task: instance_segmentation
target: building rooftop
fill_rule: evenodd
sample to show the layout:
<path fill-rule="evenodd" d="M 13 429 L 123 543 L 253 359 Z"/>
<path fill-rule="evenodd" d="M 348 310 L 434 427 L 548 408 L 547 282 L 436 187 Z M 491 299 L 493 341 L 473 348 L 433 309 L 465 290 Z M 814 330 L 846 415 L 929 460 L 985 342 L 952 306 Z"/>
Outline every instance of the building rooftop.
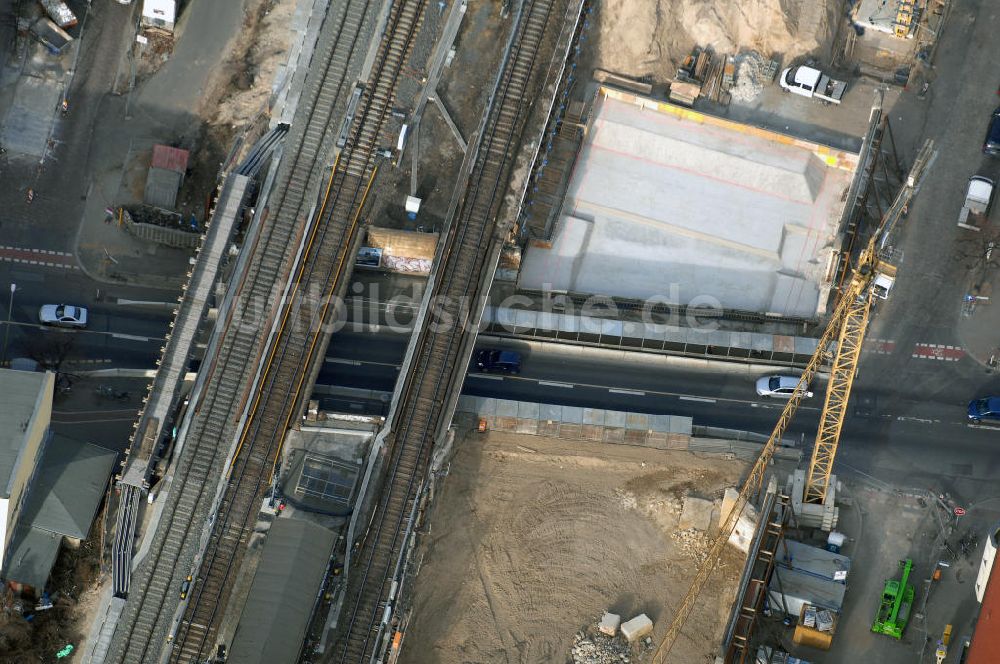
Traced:
<path fill-rule="evenodd" d="M 245 664 L 292 664 L 297 662 L 315 599 L 334 546 L 335 534 L 328 529 L 311 522 L 285 516 L 274 521 L 266 538 L 259 563 L 234 638 L 228 660 Z"/>
<path fill-rule="evenodd" d="M 982 601 L 967 657 L 966 664 L 995 664 L 997 656 L 1000 651 L 1000 564 L 994 561 Z"/>
<path fill-rule="evenodd" d="M 26 499 L 26 503 L 14 532 L 5 565 L 4 578 L 40 589 L 44 588 L 56 558 L 63 535 L 83 540 L 88 536 L 95 514 L 106 492 L 116 458 L 118 453 L 95 445 L 80 442 L 54 434 L 45 446 Z"/>
<path fill-rule="evenodd" d="M 153 152 L 150 167 L 172 171 L 178 173 L 183 176 L 187 168 L 189 157 L 189 151 L 159 144 L 153 146 Z"/>
<path fill-rule="evenodd" d="M 0 408 L 0 496 L 9 497 L 11 476 L 22 448 L 26 432 L 30 430 L 33 419 L 43 414 L 38 412 L 45 401 L 45 396 L 53 381 L 53 374 L 45 372 L 30 372 L 0 369 L 0 392 L 3 396 L 3 408 Z"/>
<path fill-rule="evenodd" d="M 4 576 L 6 580 L 30 586 L 39 590 L 44 590 L 59 552 L 62 536 L 56 533 L 28 526 L 16 528 L 9 548 Z"/>
<path fill-rule="evenodd" d="M 23 522 L 36 528 L 79 539 L 85 539 L 88 535 L 93 519 L 107 489 L 117 455 L 114 451 L 54 434 L 45 448 L 21 518 Z"/>
<path fill-rule="evenodd" d="M 644 299 L 655 297 L 669 303 L 718 305 L 724 308 L 810 318 L 824 311 L 840 245 L 839 228 L 845 197 L 856 169 L 858 155 L 663 103 L 607 91 L 595 103 L 592 127 L 581 150 L 551 243 L 529 243 L 519 277 L 519 287 Z"/>

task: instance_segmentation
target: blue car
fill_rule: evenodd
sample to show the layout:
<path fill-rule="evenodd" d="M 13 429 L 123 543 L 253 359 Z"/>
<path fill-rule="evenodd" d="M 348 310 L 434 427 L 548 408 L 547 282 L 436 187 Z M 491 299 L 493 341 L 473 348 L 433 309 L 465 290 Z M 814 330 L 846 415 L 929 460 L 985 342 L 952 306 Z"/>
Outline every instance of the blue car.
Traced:
<path fill-rule="evenodd" d="M 968 408 L 968 416 L 971 421 L 975 422 L 979 422 L 984 419 L 1000 420 L 1000 397 L 990 396 L 970 401 Z"/>

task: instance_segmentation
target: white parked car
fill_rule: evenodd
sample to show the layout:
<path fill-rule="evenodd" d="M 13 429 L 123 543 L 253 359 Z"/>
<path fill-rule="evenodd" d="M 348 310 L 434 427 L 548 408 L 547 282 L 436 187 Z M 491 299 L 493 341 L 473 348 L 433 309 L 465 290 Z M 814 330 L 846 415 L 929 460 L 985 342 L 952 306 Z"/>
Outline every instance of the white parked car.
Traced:
<path fill-rule="evenodd" d="M 768 397 L 791 398 L 793 395 L 799 382 L 799 378 L 794 376 L 780 375 L 764 376 L 756 381 L 756 393 L 761 396 Z M 809 398 L 813 396 L 812 391 L 805 391 L 802 398 Z"/>
<path fill-rule="evenodd" d="M 86 308 L 70 305 L 61 304 L 57 305 L 43 305 L 39 311 L 39 319 L 42 324 L 62 327 L 75 328 L 86 328 L 88 319 L 88 312 Z"/>

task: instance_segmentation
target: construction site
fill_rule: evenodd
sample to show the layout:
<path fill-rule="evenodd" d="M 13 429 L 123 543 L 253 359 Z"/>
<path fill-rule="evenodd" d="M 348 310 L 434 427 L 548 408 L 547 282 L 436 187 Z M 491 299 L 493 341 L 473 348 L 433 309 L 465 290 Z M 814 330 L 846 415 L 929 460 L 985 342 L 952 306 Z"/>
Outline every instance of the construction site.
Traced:
<path fill-rule="evenodd" d="M 888 11 L 859 3 L 846 15 L 842 3 L 746 3 L 738 10 L 695 0 L 644 4 L 607 3 L 594 10 L 588 42 L 576 56 L 579 74 L 531 176 L 525 216 L 501 259 L 497 278 L 501 294 L 555 293 L 576 303 L 596 295 L 620 306 L 612 318 L 634 301 L 681 309 L 710 305 L 722 314 L 712 328 L 797 334 L 809 329 L 818 339 L 796 389 L 826 391 L 807 441 L 787 437 L 802 396 L 773 412 L 774 427 L 766 441 L 740 450 L 698 428 L 668 426 L 662 439 L 631 437 L 652 424 L 624 423 L 636 414 L 585 407 L 570 415 L 542 404 L 468 402 L 450 459 L 424 521 L 404 650 L 406 661 L 451 663 L 468 662 L 755 662 L 768 664 L 876 661 L 947 661 L 952 628 L 928 619 L 928 597 L 948 563 L 925 565 L 957 531 L 952 499 L 840 477 L 832 471 L 843 423 L 866 406 L 847 408 L 870 317 L 895 284 L 894 250 L 901 220 L 938 154 L 930 142 L 901 161 L 888 115 L 897 94 L 883 82 L 921 81 L 930 41 L 913 40 L 919 25 L 941 25 L 941 4 Z M 837 96 L 835 110 L 780 94 L 778 73 L 797 62 L 868 71 L 873 79 L 851 77 L 850 100 Z M 563 313 L 543 332 L 542 316 L 521 323 L 520 304 L 490 325 L 526 340 L 564 334 L 585 322 Z M 738 343 L 690 327 L 702 348 Z M 951 567 L 975 566 L 973 554 Z M 965 646 L 950 648 L 956 663 Z"/>
<path fill-rule="evenodd" d="M 86 603 L 61 629 L 86 664 L 496 663 L 651 664 L 988 664 L 974 645 L 1000 592 L 993 570 L 1000 500 L 992 491 L 998 320 L 990 310 L 992 161 L 972 162 L 985 114 L 946 100 L 986 94 L 959 72 L 971 48 L 991 44 L 985 5 L 932 0 L 654 0 L 385 1 L 252 0 L 234 7 L 192 1 L 118 8 L 127 50 L 81 62 L 116 61 L 106 117 L 137 118 L 95 182 L 86 181 L 79 255 L 94 258 L 78 296 L 92 311 L 90 345 L 110 378 L 146 386 L 131 431 L 120 443 L 97 546 L 87 540 L 99 571 Z M 32 605 L 45 612 L 45 579 L 7 585 L 40 601 L 7 611 L 22 643 Z M 64 3 L 44 2 L 20 32 L 40 31 Z M 140 283 L 181 282 L 178 293 L 150 295 Z M 118 342 L 151 343 L 152 355 L 118 353 Z M 87 320 L 40 321 L 83 334 Z M 42 167 L 20 195 L 32 204 Z M 965 44 L 955 28 L 977 21 Z M 964 246 L 971 268 L 949 257 Z"/>

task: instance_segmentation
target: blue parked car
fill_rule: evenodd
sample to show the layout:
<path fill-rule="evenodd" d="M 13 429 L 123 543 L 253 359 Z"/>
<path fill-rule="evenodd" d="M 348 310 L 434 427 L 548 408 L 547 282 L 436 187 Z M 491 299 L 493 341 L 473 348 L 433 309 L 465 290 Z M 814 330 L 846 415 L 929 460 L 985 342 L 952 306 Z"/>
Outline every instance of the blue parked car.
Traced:
<path fill-rule="evenodd" d="M 968 416 L 971 421 L 975 422 L 979 422 L 984 419 L 1000 420 L 1000 397 L 990 396 L 970 401 L 968 408 Z"/>

